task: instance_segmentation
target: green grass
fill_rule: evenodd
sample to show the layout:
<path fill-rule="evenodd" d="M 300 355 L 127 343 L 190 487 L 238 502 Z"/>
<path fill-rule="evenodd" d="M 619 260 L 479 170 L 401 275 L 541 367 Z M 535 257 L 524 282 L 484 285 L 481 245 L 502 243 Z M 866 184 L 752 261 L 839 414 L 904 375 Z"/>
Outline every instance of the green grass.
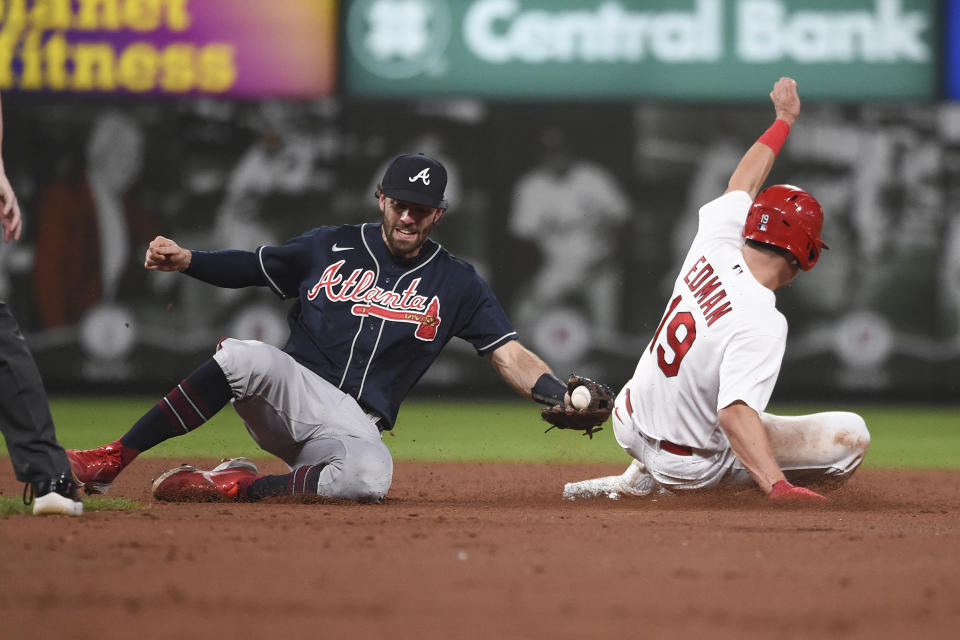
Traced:
<path fill-rule="evenodd" d="M 129 511 L 148 508 L 141 503 L 126 498 L 98 497 L 94 499 L 84 499 L 84 512 L 103 511 Z M 0 516 L 31 514 L 33 506 L 23 504 L 22 497 L 10 497 L 0 496 Z"/>
<path fill-rule="evenodd" d="M 574 432 L 553 430 L 546 435 L 535 404 L 512 399 L 471 402 L 411 400 L 403 405 L 394 434 L 383 437 L 397 460 L 451 461 L 499 461 L 571 463 L 625 463 L 629 460 L 614 440 L 609 424 L 591 440 Z M 960 421 L 956 407 L 857 406 L 853 407 L 782 405 L 770 409 L 785 415 L 842 408 L 863 414 L 872 433 L 872 445 L 865 462 L 867 468 L 921 468 L 960 469 Z M 121 436 L 157 399 L 147 398 L 79 398 L 53 398 L 51 405 L 61 443 L 68 448 L 90 448 Z M 268 457 L 252 441 L 236 414 L 228 408 L 220 412 L 211 422 L 185 437 L 174 438 L 143 454 L 147 456 L 180 458 L 184 461 L 242 455 L 257 458 Z M 0 441 L 0 453 L 7 453 Z"/>

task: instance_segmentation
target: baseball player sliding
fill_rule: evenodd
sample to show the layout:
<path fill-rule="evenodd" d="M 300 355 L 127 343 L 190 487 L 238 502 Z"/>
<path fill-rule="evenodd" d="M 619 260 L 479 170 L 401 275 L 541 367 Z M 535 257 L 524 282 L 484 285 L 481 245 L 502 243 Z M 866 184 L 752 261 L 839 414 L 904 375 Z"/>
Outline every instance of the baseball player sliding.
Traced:
<path fill-rule="evenodd" d="M 793 483 L 834 485 L 848 478 L 860 464 L 871 440 L 863 418 L 853 413 L 835 412 L 785 418 L 764 412 L 778 376 L 785 347 L 788 323 L 775 307 L 774 292 L 814 266 L 826 244 L 820 239 L 823 217 L 820 205 L 809 193 L 791 185 L 775 185 L 758 193 L 801 110 L 796 81 L 781 77 L 770 93 L 777 119 L 747 151 L 730 178 L 726 193 L 699 209 L 699 227 L 660 322 L 633 375 L 616 398 L 612 421 L 617 442 L 635 459 L 622 475 L 566 484 L 564 496 L 570 499 L 598 496 L 645 495 L 652 492 L 686 491 L 755 484 L 772 500 L 826 500 L 821 494 Z"/>
<path fill-rule="evenodd" d="M 224 339 L 215 354 L 166 395 L 118 440 L 91 450 L 68 450 L 72 471 L 88 493 L 102 493 L 137 455 L 169 438 L 193 431 L 231 401 L 258 445 L 288 463 L 291 473 L 263 477 L 246 458 L 229 459 L 209 472 L 185 465 L 165 472 L 153 484 L 153 494 L 160 500 L 259 499 L 270 496 L 309 494 L 361 501 L 382 501 L 392 482 L 393 462 L 380 434 L 393 427 L 401 402 L 451 338 L 457 336 L 470 342 L 518 393 L 551 406 L 544 417 L 558 426 L 590 433 L 610 415 L 602 385 L 576 378 L 561 383 L 540 358 L 522 346 L 494 294 L 471 266 L 451 255 L 428 237 L 445 212 L 446 169 L 434 159 L 418 154 L 398 156 L 390 163 L 376 193 L 382 222 L 313 229 L 279 246 L 263 246 L 254 251 L 191 251 L 162 236 L 150 242 L 144 265 L 150 270 L 178 271 L 219 287 L 267 286 L 281 298 L 296 298 L 289 314 L 290 337 L 282 350 L 255 340 Z M 573 384 L 588 383 L 591 406 L 579 412 L 571 408 L 569 392 Z"/>

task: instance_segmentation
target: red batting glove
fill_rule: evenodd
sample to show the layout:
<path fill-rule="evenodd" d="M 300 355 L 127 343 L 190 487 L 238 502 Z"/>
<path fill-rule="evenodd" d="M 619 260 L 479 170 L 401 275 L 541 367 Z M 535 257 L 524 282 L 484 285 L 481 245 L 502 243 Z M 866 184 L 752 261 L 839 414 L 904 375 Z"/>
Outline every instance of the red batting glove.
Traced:
<path fill-rule="evenodd" d="M 793 485 L 785 480 L 781 480 L 773 485 L 768 496 L 770 500 L 787 501 L 798 501 L 817 502 L 826 501 L 827 498 L 818 493 L 806 488 Z"/>

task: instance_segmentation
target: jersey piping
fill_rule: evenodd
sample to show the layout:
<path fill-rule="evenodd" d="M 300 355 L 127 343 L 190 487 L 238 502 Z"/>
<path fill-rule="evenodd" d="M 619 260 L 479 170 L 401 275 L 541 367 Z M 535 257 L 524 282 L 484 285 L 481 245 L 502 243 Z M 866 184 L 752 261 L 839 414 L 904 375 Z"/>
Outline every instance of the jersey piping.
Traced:
<path fill-rule="evenodd" d="M 502 342 L 508 338 L 512 336 L 516 336 L 518 332 L 514 331 L 509 333 L 508 333 L 494 341 L 480 348 L 479 351 L 485 351 L 489 349 L 495 345 Z"/>
<path fill-rule="evenodd" d="M 357 401 L 363 396 L 363 388 L 367 381 L 367 375 L 370 371 L 370 366 L 377 355 L 377 351 L 380 347 L 380 339 L 383 335 L 383 328 L 388 322 L 384 319 L 380 319 L 380 329 L 377 333 L 377 341 L 373 343 L 373 348 L 370 352 L 370 356 L 367 360 L 367 365 L 363 370 L 363 376 L 360 380 L 360 387 L 357 391 Z M 428 265 L 439 254 L 442 247 L 438 244 L 430 257 L 397 278 L 390 292 L 395 294 L 404 278 Z M 360 318 L 360 325 L 353 337 L 353 341 L 350 345 L 350 355 L 347 359 L 347 363 L 343 370 L 343 377 L 339 380 L 341 389 L 347 378 L 347 373 L 350 369 L 350 364 L 353 360 L 353 351 L 358 338 L 363 331 L 363 318 Z M 368 223 L 360 228 L 360 236 L 366 249 L 377 268 L 376 282 L 380 282 L 380 263 L 367 242 L 367 236 L 363 232 Z"/>
<path fill-rule="evenodd" d="M 356 342 L 362 332 L 364 319 L 359 317 L 359 325 L 352 341 L 350 351 L 346 363 L 345 363 L 342 377 L 338 387 L 342 389 L 346 379 L 354 354 Z M 368 243 L 364 232 L 369 223 L 366 223 L 361 226 L 360 233 L 361 239 L 376 268 L 374 283 L 379 282 L 380 264 Z M 381 320 L 380 332 L 378 335 L 377 344 L 378 344 L 385 320 Z M 357 394 L 357 400 L 362 393 L 362 382 L 360 388 Z M 369 367 L 369 360 L 367 366 L 364 372 L 364 380 Z M 376 351 L 376 344 L 373 351 Z M 371 361 L 373 354 L 371 353 Z"/>
<path fill-rule="evenodd" d="M 286 299 L 286 295 L 284 293 L 274 281 L 267 272 L 263 261 L 262 254 L 264 247 L 263 245 L 257 249 L 257 257 L 260 267 L 269 287 L 282 299 Z"/>

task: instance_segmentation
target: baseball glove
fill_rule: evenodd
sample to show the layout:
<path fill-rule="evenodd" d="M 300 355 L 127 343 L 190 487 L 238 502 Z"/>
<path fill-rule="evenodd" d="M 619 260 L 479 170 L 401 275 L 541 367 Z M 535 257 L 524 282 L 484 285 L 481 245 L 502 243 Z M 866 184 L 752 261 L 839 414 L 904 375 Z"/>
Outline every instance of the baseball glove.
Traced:
<path fill-rule="evenodd" d="M 601 430 L 600 426 L 607 420 L 613 408 L 614 402 L 614 395 L 609 387 L 587 378 L 571 374 L 567 382 L 567 392 L 572 393 L 577 387 L 582 386 L 586 387 L 590 393 L 590 402 L 582 409 L 575 409 L 562 404 L 558 404 L 542 409 L 541 414 L 542 418 L 552 425 L 545 432 L 549 431 L 554 428 L 579 430 L 592 439 L 592 435 Z"/>

